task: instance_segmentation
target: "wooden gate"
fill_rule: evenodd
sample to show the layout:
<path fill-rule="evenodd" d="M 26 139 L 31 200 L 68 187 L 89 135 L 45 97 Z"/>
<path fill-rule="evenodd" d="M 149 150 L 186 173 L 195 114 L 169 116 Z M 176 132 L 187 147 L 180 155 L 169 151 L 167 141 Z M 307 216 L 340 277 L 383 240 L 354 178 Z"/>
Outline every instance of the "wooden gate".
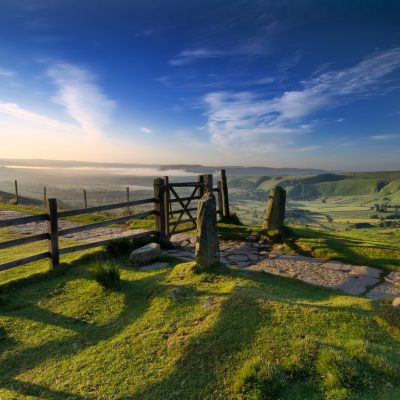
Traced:
<path fill-rule="evenodd" d="M 216 193 L 217 207 L 217 214 L 221 217 L 229 215 L 229 204 L 226 183 L 219 181 L 216 188 L 213 187 L 213 175 L 199 175 L 196 182 L 170 182 L 169 177 L 159 178 L 154 181 L 154 196 L 158 201 L 156 212 L 156 229 L 164 239 L 168 239 L 175 234 L 187 232 L 196 229 L 197 207 L 197 201 L 206 193 L 211 191 Z M 221 171 L 221 178 L 226 180 L 225 171 Z M 224 207 L 224 203 L 228 203 L 228 206 Z M 226 193 L 224 190 L 225 185 Z"/>

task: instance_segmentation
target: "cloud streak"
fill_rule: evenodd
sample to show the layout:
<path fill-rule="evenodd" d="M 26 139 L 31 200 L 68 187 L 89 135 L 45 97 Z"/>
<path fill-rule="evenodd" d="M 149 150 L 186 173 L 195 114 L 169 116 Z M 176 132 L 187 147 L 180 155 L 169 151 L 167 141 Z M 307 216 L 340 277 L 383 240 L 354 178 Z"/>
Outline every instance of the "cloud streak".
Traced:
<path fill-rule="evenodd" d="M 41 114 L 36 113 L 21 107 L 15 103 L 0 103 L 0 113 L 2 113 L 17 119 L 26 121 L 33 124 L 43 126 L 54 129 L 59 129 L 71 131 L 76 133 L 80 130 L 77 127 L 71 124 L 63 123 L 57 120 L 53 119 Z"/>
<path fill-rule="evenodd" d="M 228 56 L 253 55 L 257 55 L 265 53 L 265 47 L 261 42 L 253 41 L 240 46 L 234 49 L 222 50 L 202 47 L 196 48 L 186 49 L 168 61 L 171 66 L 181 66 L 195 62 L 203 59 L 207 59 L 220 58 Z"/>
<path fill-rule="evenodd" d="M 0 68 L 0 76 L 10 77 L 15 75 L 15 71 L 7 70 L 9 69 Z"/>
<path fill-rule="evenodd" d="M 53 100 L 58 104 L 64 107 L 71 118 L 78 122 L 81 128 L 86 135 L 90 137 L 97 137 L 101 135 L 105 126 L 109 122 L 113 108 L 115 107 L 115 102 L 107 98 L 99 86 L 96 84 L 94 76 L 87 70 L 68 63 L 55 63 L 47 69 L 47 74 L 53 81 L 57 88 L 57 94 Z"/>
<path fill-rule="evenodd" d="M 304 123 L 304 119 L 318 111 L 341 105 L 359 98 L 364 98 L 376 94 L 378 89 L 382 88 L 382 79 L 400 67 L 400 47 L 373 54 L 354 66 L 343 70 L 325 72 L 308 80 L 300 82 L 300 89 L 285 92 L 273 98 L 264 98 L 256 92 L 215 92 L 209 93 L 203 98 L 207 108 L 208 127 L 213 142 L 222 147 L 231 148 L 232 146 L 253 151 L 262 151 L 275 150 L 283 145 L 289 146 L 294 144 L 297 135 L 303 134 L 312 130 L 312 125 Z"/>
<path fill-rule="evenodd" d="M 400 133 L 398 134 L 383 134 L 371 136 L 371 139 L 376 140 L 387 140 L 400 139 Z"/>

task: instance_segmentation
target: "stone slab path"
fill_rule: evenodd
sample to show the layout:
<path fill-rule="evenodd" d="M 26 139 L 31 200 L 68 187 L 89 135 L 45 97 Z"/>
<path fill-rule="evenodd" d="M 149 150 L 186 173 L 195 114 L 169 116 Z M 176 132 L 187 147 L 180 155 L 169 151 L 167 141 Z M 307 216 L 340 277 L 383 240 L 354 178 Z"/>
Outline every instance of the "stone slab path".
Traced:
<path fill-rule="evenodd" d="M 233 268 L 237 268 L 252 272 L 265 272 L 276 275 L 293 278 L 312 284 L 337 289 L 349 294 L 358 295 L 364 295 L 370 298 L 400 297 L 400 272 L 392 272 L 386 277 L 381 269 L 364 266 L 357 266 L 329 260 L 308 257 L 271 251 L 263 245 L 257 243 L 233 241 L 220 241 L 221 262 Z M 194 261 L 195 241 L 195 236 L 188 234 L 179 234 L 171 238 L 174 249 L 164 251 L 164 253 L 188 261 Z"/>
<path fill-rule="evenodd" d="M 94 242 L 101 239 L 109 239 L 120 238 L 147 231 L 146 229 L 139 229 L 133 230 L 122 227 L 106 227 L 85 231 L 63 236 L 63 239 L 85 242 Z M 47 227 L 46 222 L 35 222 L 26 224 L 13 226 L 9 228 L 15 232 L 24 235 L 30 235 L 45 232 L 47 232 Z M 15 211 L 4 210 L 0 210 L 0 220 L 4 220 L 28 216 L 33 214 L 23 213 Z M 61 219 L 59 219 L 59 230 L 84 225 L 79 223 Z"/>

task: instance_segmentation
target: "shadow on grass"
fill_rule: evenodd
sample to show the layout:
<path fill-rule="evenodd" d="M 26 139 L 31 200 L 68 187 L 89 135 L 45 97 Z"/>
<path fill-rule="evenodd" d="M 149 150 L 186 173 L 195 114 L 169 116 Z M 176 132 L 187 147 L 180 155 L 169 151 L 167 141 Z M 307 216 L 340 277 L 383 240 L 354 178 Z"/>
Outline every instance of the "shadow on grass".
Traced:
<path fill-rule="evenodd" d="M 383 247 L 368 245 L 361 240 L 342 237 L 325 232 L 311 232 L 304 229 L 296 228 L 294 240 L 290 240 L 286 242 L 287 246 L 298 253 L 304 255 L 310 255 L 320 257 L 325 257 L 348 263 L 383 268 L 389 268 L 394 265 L 394 269 L 400 269 L 400 249 L 397 248 Z M 388 254 L 382 257 L 388 251 L 396 254 Z M 303 242 L 308 240 L 312 240 L 309 243 Z"/>
<path fill-rule="evenodd" d="M 136 393 L 131 399 L 196 399 L 212 398 L 212 387 L 222 384 L 224 364 L 233 357 L 245 347 L 250 345 L 257 332 L 257 327 L 267 322 L 270 318 L 270 314 L 261 308 L 254 298 L 245 294 L 232 293 L 221 304 L 216 323 L 208 330 L 191 339 L 185 347 L 171 374 L 164 379 L 149 383 L 145 389 Z"/>
<path fill-rule="evenodd" d="M 75 335 L 65 338 L 50 340 L 42 344 L 32 347 L 26 347 L 18 352 L 18 343 L 7 336 L 6 331 L 1 330 L 1 349 L 11 351 L 12 355 L 0 361 L 0 383 L 1 387 L 16 391 L 22 395 L 31 396 L 38 396 L 45 399 L 60 399 L 64 398 L 82 400 L 87 398 L 63 391 L 52 390 L 42 385 L 21 381 L 15 378 L 26 371 L 34 368 L 47 360 L 54 359 L 61 359 L 75 354 L 102 341 L 108 340 L 122 331 L 127 326 L 131 324 L 146 311 L 153 296 L 163 294 L 167 288 L 161 282 L 167 273 L 163 272 L 132 281 L 123 281 L 118 292 L 124 296 L 124 307 L 118 315 L 105 324 L 98 324 L 52 312 L 39 306 L 40 301 L 46 300 L 57 294 L 57 290 L 76 278 L 90 279 L 85 263 L 94 258 L 85 256 L 81 259 L 54 271 L 17 282 L 12 282 L 2 296 L 8 296 L 0 307 L 0 311 L 3 316 L 37 322 L 75 332 Z"/>

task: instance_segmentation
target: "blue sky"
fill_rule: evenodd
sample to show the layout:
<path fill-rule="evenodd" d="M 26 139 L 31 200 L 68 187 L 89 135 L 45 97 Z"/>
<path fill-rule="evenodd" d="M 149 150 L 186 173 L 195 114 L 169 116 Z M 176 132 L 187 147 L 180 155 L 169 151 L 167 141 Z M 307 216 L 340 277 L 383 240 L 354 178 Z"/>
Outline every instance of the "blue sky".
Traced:
<path fill-rule="evenodd" d="M 191 163 L 208 164 L 313 167 L 342 170 L 400 169 L 400 3 L 395 1 L 255 1 L 180 1 L 0 0 L 0 119 L 1 157 L 18 158 L 41 158 L 150 163 Z"/>

